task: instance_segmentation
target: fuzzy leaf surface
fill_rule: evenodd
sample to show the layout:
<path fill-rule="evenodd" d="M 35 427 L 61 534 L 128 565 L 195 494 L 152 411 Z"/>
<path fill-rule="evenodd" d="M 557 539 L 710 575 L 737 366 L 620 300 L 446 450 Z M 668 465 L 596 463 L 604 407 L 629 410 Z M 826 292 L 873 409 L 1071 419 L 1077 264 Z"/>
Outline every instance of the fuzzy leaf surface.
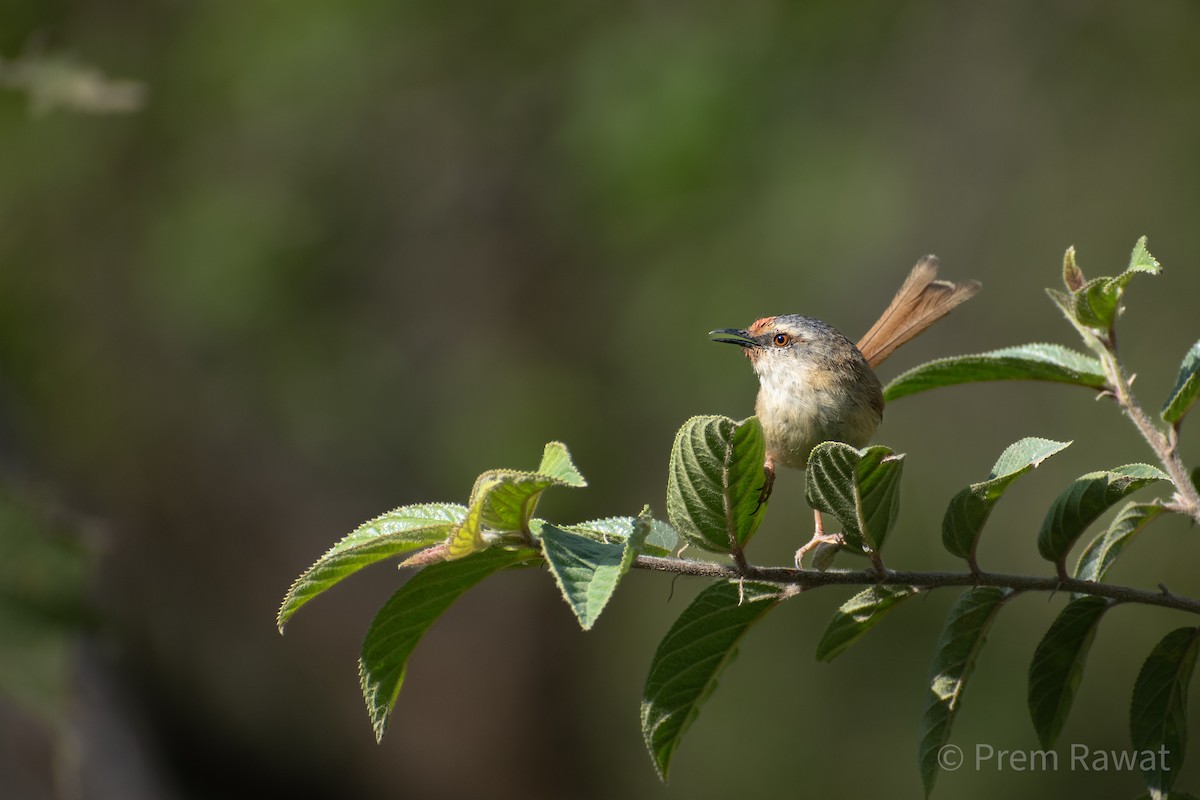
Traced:
<path fill-rule="evenodd" d="M 1177 424 L 1190 409 L 1200 394 L 1200 340 L 1190 348 L 1183 361 L 1174 387 L 1161 413 L 1162 419 L 1171 424 Z"/>
<path fill-rule="evenodd" d="M 643 547 L 652 521 L 647 517 L 638 517 L 631 527 L 631 534 L 622 541 L 604 542 L 562 529 L 548 523 L 542 525 L 541 538 L 544 556 L 564 597 L 584 630 L 590 630 L 609 601 L 621 578 L 628 572 L 633 560 Z"/>
<path fill-rule="evenodd" d="M 884 397 L 888 402 L 919 392 L 942 387 L 968 383 L 1005 380 L 1028 380 L 1058 382 L 1082 386 L 1098 390 L 1105 388 L 1106 380 L 1099 360 L 1074 350 L 1056 344 L 1034 343 L 996 350 L 980 354 L 952 357 L 930 361 L 898 376 L 884 388 Z"/>
<path fill-rule="evenodd" d="M 942 524 L 943 543 L 948 551 L 962 558 L 972 558 L 983 528 L 993 508 L 1010 485 L 1018 478 L 1035 468 L 1046 459 L 1068 447 L 1071 442 L 1060 442 L 1028 436 L 1009 446 L 999 457 L 986 480 L 969 486 L 955 495 L 948 506 Z"/>
<path fill-rule="evenodd" d="M 1119 311 L 1121 295 L 1134 276 L 1140 273 L 1156 275 L 1161 271 L 1160 263 L 1147 251 L 1147 239 L 1144 235 L 1138 241 L 1132 251 L 1128 267 L 1120 275 L 1113 277 L 1101 277 L 1088 281 L 1071 295 L 1073 313 L 1076 320 L 1084 326 L 1108 330 L 1113 324 Z"/>
<path fill-rule="evenodd" d="M 537 556 L 533 550 L 507 550 L 495 548 L 459 560 L 437 563 L 420 570 L 386 601 L 374 618 L 365 636 L 359 660 L 360 684 L 377 740 L 381 739 L 402 685 L 410 656 L 425 632 L 450 605 L 469 589 L 496 572 Z"/>
<path fill-rule="evenodd" d="M 902 586 L 876 585 L 863 590 L 846 601 L 835 613 L 816 648 L 817 661 L 829 662 L 846 650 L 886 616 L 901 601 L 918 593 L 917 588 Z"/>
<path fill-rule="evenodd" d="M 638 518 L 629 516 L 592 520 L 572 525 L 561 526 L 564 530 L 608 542 L 624 542 L 632 534 L 635 523 Z M 679 535 L 669 523 L 656 519 L 651 519 L 642 551 L 649 555 L 664 556 L 673 554 L 679 546 Z"/>
<path fill-rule="evenodd" d="M 1200 628 L 1184 627 L 1168 633 L 1155 647 L 1144 663 L 1135 682 L 1130 713 L 1131 744 L 1134 750 L 1147 750 L 1166 755 L 1152 759 L 1152 768 L 1142 770 L 1151 797 L 1166 797 L 1183 765 L 1187 742 L 1187 695 L 1200 644 Z"/>
<path fill-rule="evenodd" d="M 686 421 L 677 434 L 671 454 L 667 494 L 667 512 L 671 525 L 689 542 L 705 550 L 727 554 L 741 549 L 757 529 L 766 507 L 759 500 L 764 478 L 765 445 L 761 425 L 755 416 L 739 422 L 723 416 L 697 416 Z"/>
<path fill-rule="evenodd" d="M 338 542 L 295 580 L 285 595 L 277 616 L 277 626 L 281 633 L 288 620 L 301 606 L 350 575 L 371 564 L 443 541 L 452 529 L 461 523 L 466 514 L 466 507 L 454 504 L 421 504 L 401 507 L 362 524 Z"/>
<path fill-rule="evenodd" d="M 1103 580 L 1109 569 L 1133 538 L 1151 522 L 1166 510 L 1162 505 L 1155 503 L 1145 503 L 1131 502 L 1120 510 L 1108 528 L 1093 539 L 1082 552 L 1075 568 L 1074 575 L 1077 579 L 1099 582 Z"/>
<path fill-rule="evenodd" d="M 1042 746 L 1048 749 L 1053 747 L 1069 713 L 1076 692 L 1081 681 L 1085 662 L 1101 618 L 1110 605 L 1103 597 L 1085 596 L 1071 601 L 1054 621 L 1038 645 L 1030 666 L 1028 682 L 1028 706 L 1032 720 Z"/>
<path fill-rule="evenodd" d="M 843 535 L 851 546 L 879 551 L 896 521 L 899 511 L 899 487 L 904 458 L 886 447 L 877 445 L 859 450 L 841 442 L 824 442 L 814 448 L 809 458 L 806 485 L 806 500 L 813 509 L 834 515 L 843 526 Z"/>
<path fill-rule="evenodd" d="M 671 627 L 655 653 L 645 685 L 641 707 L 641 722 L 644 739 L 656 769 L 663 780 L 667 780 L 671 762 L 684 734 L 697 717 L 701 706 L 714 690 L 721 672 L 735 656 L 737 645 L 748 629 L 780 601 L 777 588 L 764 584 L 721 581 L 710 586 L 699 594 Z"/>
<path fill-rule="evenodd" d="M 488 471 L 480 475 L 473 487 L 465 519 L 452 531 L 447 541 L 447 558 L 456 559 L 485 549 L 490 545 L 484 532 L 530 532 L 530 522 L 543 492 L 552 485 L 576 488 L 586 486 L 586 482 L 574 465 L 565 446 L 559 442 L 551 442 L 546 445 L 538 471 L 530 472 L 502 469 Z"/>
<path fill-rule="evenodd" d="M 1077 479 L 1054 500 L 1047 513 L 1038 536 L 1038 549 L 1043 558 L 1055 562 L 1064 558 L 1081 534 L 1100 516 L 1113 505 L 1134 491 L 1154 482 L 1169 480 L 1168 476 L 1157 468 L 1147 464 L 1129 464 L 1109 470 L 1089 473 Z"/>
<path fill-rule="evenodd" d="M 937 645 L 930 672 L 927 704 L 921 723 L 918 762 L 926 797 L 931 793 L 940 769 L 938 758 L 941 748 L 948 742 L 954 718 L 959 710 L 964 690 L 997 612 L 1012 595 L 1011 590 L 994 587 L 975 587 L 964 592 L 949 613 Z"/>

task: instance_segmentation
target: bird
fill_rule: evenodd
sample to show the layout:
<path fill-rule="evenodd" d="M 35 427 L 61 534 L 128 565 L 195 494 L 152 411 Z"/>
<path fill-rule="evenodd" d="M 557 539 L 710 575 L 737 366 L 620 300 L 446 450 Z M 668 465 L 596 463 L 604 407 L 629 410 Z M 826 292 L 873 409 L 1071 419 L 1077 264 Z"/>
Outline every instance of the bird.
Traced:
<path fill-rule="evenodd" d="M 726 328 L 709 332 L 712 341 L 740 346 L 756 372 L 760 385 L 754 411 L 762 427 L 765 443 L 764 481 L 758 502 L 765 503 L 772 490 L 778 465 L 804 471 L 812 449 L 824 441 L 839 441 L 861 449 L 871 440 L 884 414 L 883 388 L 874 370 L 898 348 L 977 293 L 982 285 L 975 280 L 956 282 L 937 279 L 939 260 L 930 254 L 920 258 L 882 315 L 856 344 L 827 322 L 797 313 L 759 318 L 746 329 Z M 820 511 L 814 509 L 815 529 L 812 539 L 796 552 L 795 563 L 801 569 L 803 556 L 822 543 L 840 543 L 840 536 L 825 534 Z"/>

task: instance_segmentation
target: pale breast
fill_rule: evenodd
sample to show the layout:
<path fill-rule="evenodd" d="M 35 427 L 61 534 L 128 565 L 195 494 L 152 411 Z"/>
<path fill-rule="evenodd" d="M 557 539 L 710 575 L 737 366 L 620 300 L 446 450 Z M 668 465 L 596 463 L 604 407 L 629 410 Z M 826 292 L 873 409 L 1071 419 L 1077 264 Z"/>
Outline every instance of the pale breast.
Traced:
<path fill-rule="evenodd" d="M 824 441 L 840 441 L 860 448 L 869 441 L 880 421 L 881 415 L 864 394 L 864 387 L 849 375 L 826 370 L 799 369 L 794 362 L 785 369 L 773 370 L 768 364 L 760 374 L 760 390 L 756 404 L 756 413 L 763 426 L 768 455 L 778 464 L 804 470 L 812 448 Z"/>

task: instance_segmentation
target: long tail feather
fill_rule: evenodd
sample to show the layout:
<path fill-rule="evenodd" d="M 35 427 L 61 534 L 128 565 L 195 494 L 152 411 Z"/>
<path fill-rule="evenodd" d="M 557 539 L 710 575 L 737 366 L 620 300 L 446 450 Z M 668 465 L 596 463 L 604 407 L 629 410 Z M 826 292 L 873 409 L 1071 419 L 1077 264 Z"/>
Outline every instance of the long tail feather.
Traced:
<path fill-rule="evenodd" d="M 937 279 L 938 259 L 931 255 L 922 258 L 915 266 L 881 317 L 862 338 L 857 346 L 872 367 L 876 367 L 900 346 L 915 337 L 958 305 L 969 299 L 979 291 L 981 284 L 975 280 L 956 283 Z"/>

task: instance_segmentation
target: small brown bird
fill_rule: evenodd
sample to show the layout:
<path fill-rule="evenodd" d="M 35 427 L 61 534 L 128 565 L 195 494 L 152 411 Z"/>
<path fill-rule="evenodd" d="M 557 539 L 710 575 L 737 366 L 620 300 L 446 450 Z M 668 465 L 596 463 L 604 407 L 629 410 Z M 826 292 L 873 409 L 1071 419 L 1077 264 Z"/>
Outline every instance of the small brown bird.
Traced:
<path fill-rule="evenodd" d="M 822 441 L 840 441 L 856 447 L 865 447 L 881 421 L 884 405 L 881 383 L 873 370 L 899 347 L 978 292 L 981 286 L 976 280 L 956 283 L 936 279 L 939 260 L 931 255 L 920 259 L 881 317 L 856 345 L 833 327 L 815 318 L 794 314 L 766 317 L 756 321 L 747 329 L 721 329 L 710 332 L 710 336 L 723 335 L 713 341 L 740 345 L 761 381 L 755 411 L 763 427 L 766 446 L 765 477 L 761 500 L 765 501 L 773 486 L 776 464 L 804 470 L 811 450 Z M 836 541 L 838 537 L 824 534 L 820 512 L 814 510 L 816 529 L 812 540 L 797 551 L 796 562 L 799 567 L 804 554 L 823 542 Z"/>

